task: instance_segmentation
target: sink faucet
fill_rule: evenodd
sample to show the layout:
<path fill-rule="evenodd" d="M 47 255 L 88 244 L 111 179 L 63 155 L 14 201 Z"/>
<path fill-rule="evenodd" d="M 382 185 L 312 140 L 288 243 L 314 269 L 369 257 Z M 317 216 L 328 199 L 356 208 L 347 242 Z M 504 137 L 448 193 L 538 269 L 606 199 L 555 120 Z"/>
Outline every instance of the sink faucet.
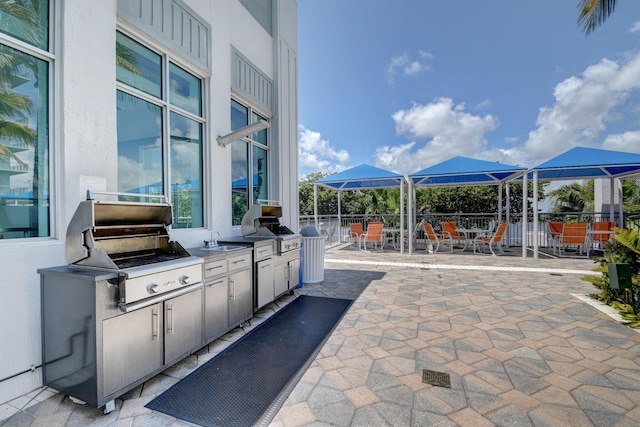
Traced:
<path fill-rule="evenodd" d="M 212 231 L 211 234 L 211 240 L 207 241 L 206 240 L 204 241 L 205 245 L 205 248 L 209 248 L 218 246 L 218 240 L 220 237 L 220 233 L 217 231 Z M 214 232 L 217 236 L 217 238 L 214 238 Z"/>

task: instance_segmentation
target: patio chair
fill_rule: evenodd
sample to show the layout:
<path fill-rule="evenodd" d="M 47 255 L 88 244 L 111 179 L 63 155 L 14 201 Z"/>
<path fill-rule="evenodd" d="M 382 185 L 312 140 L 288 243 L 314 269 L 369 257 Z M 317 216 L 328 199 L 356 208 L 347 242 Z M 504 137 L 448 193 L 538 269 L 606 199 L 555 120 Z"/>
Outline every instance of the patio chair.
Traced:
<path fill-rule="evenodd" d="M 600 234 L 596 231 L 612 231 L 616 224 L 615 222 L 611 221 L 595 221 L 592 226 L 592 233 L 589 238 L 589 241 L 587 245 L 587 258 L 589 255 L 589 253 L 592 248 L 603 248 L 603 242 L 609 241 L 612 236 L 610 233 L 604 233 Z"/>
<path fill-rule="evenodd" d="M 360 242 L 363 250 L 367 251 L 367 242 L 373 247 L 379 247 L 381 252 L 384 246 L 385 240 L 385 234 L 383 230 L 383 222 L 370 222 L 367 227 L 367 231 L 360 238 Z"/>
<path fill-rule="evenodd" d="M 479 234 L 473 241 L 474 253 L 481 252 L 480 245 L 487 245 L 492 255 L 496 256 L 494 248 L 498 249 L 500 253 L 504 253 L 500 245 L 503 236 L 507 228 L 508 224 L 507 222 L 500 222 L 496 230 L 493 234 Z"/>
<path fill-rule="evenodd" d="M 441 223 L 442 233 L 444 236 L 448 235 L 453 240 L 457 240 L 459 245 L 461 241 L 465 241 L 464 242 L 465 249 L 467 244 L 467 238 L 465 234 L 458 233 L 456 223 L 453 221 L 445 221 Z"/>
<path fill-rule="evenodd" d="M 433 245 L 432 253 L 436 253 L 439 249 L 441 244 L 449 246 L 449 253 L 453 253 L 453 242 L 452 238 L 449 234 L 439 235 L 435 232 L 431 224 L 426 222 L 425 221 L 424 227 L 426 238 L 426 246 L 425 251 L 428 251 L 430 245 Z"/>
<path fill-rule="evenodd" d="M 548 221 L 549 234 L 550 232 L 551 245 L 553 254 L 556 254 L 559 240 L 562 234 L 563 222 L 559 221 Z"/>
<path fill-rule="evenodd" d="M 364 231 L 362 223 L 358 222 L 356 223 L 350 223 L 350 236 L 351 242 L 352 244 L 357 243 L 358 247 L 360 247 L 360 239 L 361 237 L 364 233 Z"/>
<path fill-rule="evenodd" d="M 583 252 L 587 243 L 587 223 L 583 222 L 581 223 L 564 223 L 562 232 L 558 244 L 558 253 L 561 257 L 568 246 L 576 246 L 579 254 Z"/>

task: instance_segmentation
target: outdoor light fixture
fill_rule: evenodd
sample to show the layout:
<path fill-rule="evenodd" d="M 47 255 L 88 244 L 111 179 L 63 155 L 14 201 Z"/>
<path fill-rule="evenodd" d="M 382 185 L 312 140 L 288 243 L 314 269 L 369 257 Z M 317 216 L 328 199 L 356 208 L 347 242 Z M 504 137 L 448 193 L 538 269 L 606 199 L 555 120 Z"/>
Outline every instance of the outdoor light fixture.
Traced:
<path fill-rule="evenodd" d="M 262 130 L 270 127 L 269 123 L 261 119 L 260 121 L 244 127 L 228 134 L 224 136 L 217 136 L 218 145 L 225 146 L 232 142 L 241 138 L 258 132 Z"/>

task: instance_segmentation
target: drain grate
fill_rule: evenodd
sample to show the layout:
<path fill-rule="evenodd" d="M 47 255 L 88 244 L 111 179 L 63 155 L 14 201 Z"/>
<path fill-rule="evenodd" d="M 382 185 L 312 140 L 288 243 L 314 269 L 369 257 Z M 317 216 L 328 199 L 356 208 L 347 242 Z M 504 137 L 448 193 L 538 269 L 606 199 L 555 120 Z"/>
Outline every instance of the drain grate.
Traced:
<path fill-rule="evenodd" d="M 446 373 L 424 369 L 423 368 L 422 378 L 422 382 L 425 383 L 436 386 L 448 388 L 451 388 L 450 375 Z"/>
<path fill-rule="evenodd" d="M 563 276 L 563 274 L 559 273 L 549 273 L 550 275 L 555 276 Z"/>

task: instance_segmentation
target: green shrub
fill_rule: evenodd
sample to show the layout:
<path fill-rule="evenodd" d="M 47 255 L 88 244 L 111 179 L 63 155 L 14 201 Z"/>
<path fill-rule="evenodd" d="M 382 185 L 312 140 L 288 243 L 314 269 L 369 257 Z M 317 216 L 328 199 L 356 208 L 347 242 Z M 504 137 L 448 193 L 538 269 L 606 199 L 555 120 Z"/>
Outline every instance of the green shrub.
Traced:
<path fill-rule="evenodd" d="M 591 297 L 611 306 L 619 312 L 628 325 L 635 328 L 640 326 L 640 304 L 638 300 L 638 293 L 640 282 L 640 236 L 638 230 L 615 228 L 614 242 L 605 242 L 605 250 L 603 256 L 594 258 L 598 266 L 591 270 L 601 274 L 585 276 L 581 279 L 591 283 L 598 289 L 600 293 L 591 293 Z M 608 263 L 628 263 L 631 268 L 631 275 L 632 285 L 630 291 L 611 289 L 608 268 Z"/>

